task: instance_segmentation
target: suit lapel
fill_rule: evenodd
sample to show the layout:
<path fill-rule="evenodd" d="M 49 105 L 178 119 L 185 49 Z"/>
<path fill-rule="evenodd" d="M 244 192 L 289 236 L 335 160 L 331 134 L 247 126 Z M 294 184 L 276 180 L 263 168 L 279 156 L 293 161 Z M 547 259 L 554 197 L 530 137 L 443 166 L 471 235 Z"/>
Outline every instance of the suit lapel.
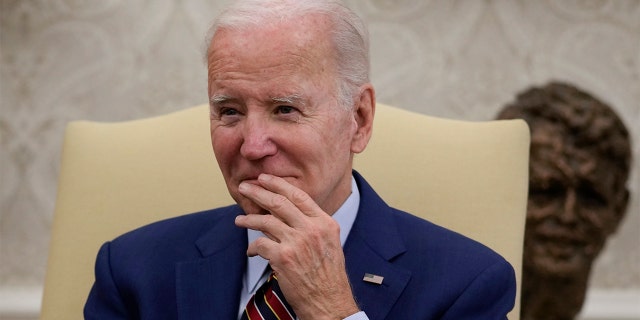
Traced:
<path fill-rule="evenodd" d="M 344 248 L 348 274 L 358 303 L 367 314 L 370 319 L 384 319 L 389 312 L 406 286 L 411 276 L 410 271 L 392 264 L 390 260 L 404 253 L 405 247 L 398 232 L 392 215 L 392 211 L 359 174 L 354 171 L 354 175 L 360 192 L 361 199 L 357 217 L 352 228 Z M 363 281 L 365 273 L 373 274 L 384 277 L 381 285 Z"/>
<path fill-rule="evenodd" d="M 392 217 L 392 210 L 375 192 L 359 174 L 354 171 L 361 198 L 358 214 L 344 247 L 347 271 L 357 302 L 370 319 L 384 319 L 395 304 L 411 277 L 410 271 L 392 264 L 390 260 L 404 253 L 405 248 Z M 235 319 L 237 315 L 243 276 L 246 265 L 246 255 L 247 241 L 246 230 L 234 226 L 234 217 L 241 213 L 239 207 L 233 206 L 219 213 L 215 226 L 200 237 L 196 244 L 202 255 L 200 259 L 178 263 L 176 270 L 176 284 L 179 319 Z M 383 276 L 384 280 L 380 285 L 362 281 L 365 273 Z"/>
<path fill-rule="evenodd" d="M 214 227 L 205 233 L 197 240 L 196 244 L 202 256 L 200 259 L 178 263 L 176 269 L 176 284 L 179 319 L 236 319 L 238 310 L 238 304 L 246 262 L 246 255 L 247 241 L 246 230 L 234 226 L 234 218 L 240 213 L 240 209 L 235 206 L 217 215 L 219 220 Z"/>

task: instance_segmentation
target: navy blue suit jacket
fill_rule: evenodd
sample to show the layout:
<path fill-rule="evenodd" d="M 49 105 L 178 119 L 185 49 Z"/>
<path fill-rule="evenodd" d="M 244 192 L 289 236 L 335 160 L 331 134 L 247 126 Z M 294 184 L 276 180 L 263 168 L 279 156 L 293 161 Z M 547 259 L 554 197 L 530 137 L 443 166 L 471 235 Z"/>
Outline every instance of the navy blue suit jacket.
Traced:
<path fill-rule="evenodd" d="M 409 214 L 390 207 L 381 199 L 360 175 L 354 172 L 361 196 L 358 214 L 344 247 L 347 271 L 357 303 L 370 319 L 505 319 L 508 311 L 513 308 L 515 296 L 515 277 L 512 267 L 500 256 L 481 244 Z M 102 246 L 96 261 L 96 279 L 85 306 L 85 319 L 236 319 L 246 261 L 247 231 L 234 225 L 234 218 L 243 212 L 235 205 L 157 222 L 125 234 Z M 362 281 L 365 273 L 380 275 L 385 279 L 380 285 Z"/>

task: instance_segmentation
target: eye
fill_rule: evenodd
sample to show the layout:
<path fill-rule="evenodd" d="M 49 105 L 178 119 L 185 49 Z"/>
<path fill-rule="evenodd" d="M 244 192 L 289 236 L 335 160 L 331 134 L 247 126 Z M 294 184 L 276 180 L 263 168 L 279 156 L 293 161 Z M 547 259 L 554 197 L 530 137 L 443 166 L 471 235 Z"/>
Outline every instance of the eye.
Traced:
<path fill-rule="evenodd" d="M 283 106 L 278 106 L 276 109 L 276 113 L 283 114 L 289 114 L 294 112 L 297 110 L 293 107 L 291 106 L 281 105 Z"/>
<path fill-rule="evenodd" d="M 238 114 L 238 112 L 236 109 L 230 108 L 221 108 L 220 111 L 220 115 L 223 116 L 234 116 Z"/>
<path fill-rule="evenodd" d="M 212 115 L 212 120 L 217 120 L 222 125 L 229 125 L 237 123 L 240 119 L 242 115 L 241 110 L 234 107 L 224 106 L 219 106 L 213 110 Z"/>

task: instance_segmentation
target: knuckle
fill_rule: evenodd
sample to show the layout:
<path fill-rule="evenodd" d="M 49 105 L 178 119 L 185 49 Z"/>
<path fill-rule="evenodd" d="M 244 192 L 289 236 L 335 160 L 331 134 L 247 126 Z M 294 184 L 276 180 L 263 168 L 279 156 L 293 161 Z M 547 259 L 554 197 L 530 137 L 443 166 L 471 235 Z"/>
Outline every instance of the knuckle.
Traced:
<path fill-rule="evenodd" d="M 267 243 L 267 239 L 262 237 L 260 237 L 254 241 L 255 248 L 260 252 L 262 252 L 266 249 Z"/>
<path fill-rule="evenodd" d="M 325 229 L 317 226 L 313 226 L 305 230 L 305 234 L 304 238 L 300 238 L 299 240 L 304 243 L 308 243 L 312 246 L 315 246 L 324 242 L 331 237 L 328 236 L 329 232 Z"/>
<path fill-rule="evenodd" d="M 324 216 L 322 223 L 316 223 L 311 225 L 308 232 L 311 236 L 318 238 L 322 238 L 329 237 L 333 235 L 339 234 L 340 230 L 339 223 L 334 219 L 328 216 L 325 218 Z"/>
<path fill-rule="evenodd" d="M 279 257 L 280 263 L 284 265 L 288 265 L 292 264 L 295 260 L 295 258 L 297 251 L 293 247 L 285 246 L 287 247 L 283 247 L 280 251 Z"/>
<path fill-rule="evenodd" d="M 309 229 L 307 233 L 308 237 L 315 240 L 316 241 L 322 239 L 323 237 L 324 239 L 322 230 L 319 228 L 316 227 Z"/>
<path fill-rule="evenodd" d="M 340 232 L 340 226 L 338 222 L 333 219 L 330 219 L 332 220 L 328 223 L 327 224 L 328 230 L 330 234 L 339 234 Z"/>
<path fill-rule="evenodd" d="M 287 198 L 282 195 L 277 195 L 272 198 L 271 199 L 269 205 L 273 210 L 277 210 L 283 208 L 288 200 L 287 199 Z"/>
<path fill-rule="evenodd" d="M 270 215 L 264 215 L 262 218 L 261 223 L 261 227 L 263 228 L 267 228 L 273 223 L 272 219 L 274 218 Z"/>
<path fill-rule="evenodd" d="M 295 189 L 297 190 L 293 190 L 290 196 L 292 202 L 297 205 L 305 202 L 309 200 L 310 198 L 307 193 L 299 189 Z"/>

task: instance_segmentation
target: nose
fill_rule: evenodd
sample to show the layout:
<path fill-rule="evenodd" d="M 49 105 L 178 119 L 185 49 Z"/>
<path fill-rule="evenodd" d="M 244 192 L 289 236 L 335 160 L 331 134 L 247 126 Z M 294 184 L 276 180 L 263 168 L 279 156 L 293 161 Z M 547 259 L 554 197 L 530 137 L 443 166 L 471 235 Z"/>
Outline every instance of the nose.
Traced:
<path fill-rule="evenodd" d="M 248 116 L 246 121 L 244 124 L 242 131 L 243 138 L 240 153 L 243 157 L 249 160 L 257 160 L 276 154 L 277 148 L 272 139 L 273 129 L 268 119 L 266 119 L 256 116 Z"/>
<path fill-rule="evenodd" d="M 576 191 L 572 189 L 568 189 L 566 194 L 563 209 L 560 215 L 560 220 L 563 222 L 568 224 L 576 222 L 578 217 L 578 205 L 577 200 Z"/>

